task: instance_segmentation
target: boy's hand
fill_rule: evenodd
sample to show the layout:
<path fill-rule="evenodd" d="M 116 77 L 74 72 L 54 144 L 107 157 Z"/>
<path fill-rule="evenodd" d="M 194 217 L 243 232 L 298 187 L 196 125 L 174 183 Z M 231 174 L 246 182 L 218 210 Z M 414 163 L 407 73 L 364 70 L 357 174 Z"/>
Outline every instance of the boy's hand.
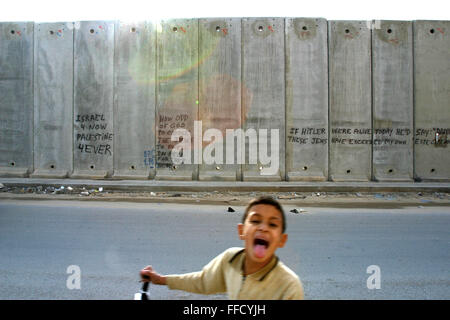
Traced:
<path fill-rule="evenodd" d="M 157 273 L 153 270 L 152 266 L 146 266 L 145 268 L 140 271 L 141 280 L 144 282 L 150 282 L 154 284 L 165 285 L 166 285 L 166 277 Z"/>

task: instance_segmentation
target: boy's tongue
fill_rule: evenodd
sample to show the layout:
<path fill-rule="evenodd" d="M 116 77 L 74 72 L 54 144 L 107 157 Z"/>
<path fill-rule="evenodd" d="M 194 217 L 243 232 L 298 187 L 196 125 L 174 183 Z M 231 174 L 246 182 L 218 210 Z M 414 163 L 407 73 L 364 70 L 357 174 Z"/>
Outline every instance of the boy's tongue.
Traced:
<path fill-rule="evenodd" d="M 254 247 L 254 253 L 257 258 L 263 258 L 265 256 L 266 252 L 267 249 L 265 245 L 260 244 L 256 244 Z"/>

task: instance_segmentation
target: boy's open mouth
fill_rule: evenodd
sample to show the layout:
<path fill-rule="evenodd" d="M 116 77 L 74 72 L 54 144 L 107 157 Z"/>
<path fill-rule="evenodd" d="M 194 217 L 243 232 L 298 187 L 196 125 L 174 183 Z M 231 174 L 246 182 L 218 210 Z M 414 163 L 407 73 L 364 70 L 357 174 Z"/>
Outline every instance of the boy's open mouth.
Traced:
<path fill-rule="evenodd" d="M 263 239 L 257 238 L 254 241 L 254 253 L 257 258 L 263 258 L 266 254 L 267 249 L 269 246 L 269 242 Z"/>

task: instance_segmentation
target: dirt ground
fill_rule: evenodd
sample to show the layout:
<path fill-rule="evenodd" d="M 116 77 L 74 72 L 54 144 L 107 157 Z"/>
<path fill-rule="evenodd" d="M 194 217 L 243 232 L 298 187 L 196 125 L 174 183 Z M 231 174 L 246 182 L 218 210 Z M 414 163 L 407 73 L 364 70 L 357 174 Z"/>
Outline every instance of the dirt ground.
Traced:
<path fill-rule="evenodd" d="M 269 195 L 279 200 L 281 203 L 298 207 L 301 214 L 301 207 L 314 206 L 353 207 L 374 207 L 423 206 L 450 206 L 450 194 L 435 192 L 399 192 L 395 193 L 331 192 L 221 192 L 214 191 L 210 192 L 129 192 L 111 190 L 104 188 L 88 189 L 76 186 L 61 186 L 57 188 L 49 186 L 13 187 L 0 186 L 0 199 L 61 200 L 79 200 L 141 202 L 161 202 L 199 204 L 216 204 L 242 206 L 254 198 L 263 195 Z"/>

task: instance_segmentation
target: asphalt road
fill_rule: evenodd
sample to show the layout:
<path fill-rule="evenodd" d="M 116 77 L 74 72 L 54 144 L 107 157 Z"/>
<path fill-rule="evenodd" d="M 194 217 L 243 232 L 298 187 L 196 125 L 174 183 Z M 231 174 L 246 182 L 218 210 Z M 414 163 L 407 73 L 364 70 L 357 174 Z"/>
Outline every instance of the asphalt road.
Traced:
<path fill-rule="evenodd" d="M 140 288 L 138 271 L 147 264 L 152 264 L 156 270 L 164 274 L 189 272 L 199 270 L 214 257 L 228 247 L 243 245 L 237 236 L 236 225 L 240 220 L 244 207 L 236 207 L 236 213 L 228 213 L 224 206 L 60 201 L 24 201 L 2 200 L 0 204 L 0 299 L 131 299 Z M 358 209 L 304 208 L 307 212 L 299 214 L 289 213 L 290 207 L 286 207 L 288 241 L 286 247 L 276 251 L 281 260 L 299 275 L 304 285 L 306 299 L 450 299 L 450 207 L 415 207 L 400 209 Z M 226 299 L 225 295 L 203 296 L 151 285 L 151 299 Z M 372 274 L 367 273 L 367 268 L 373 265 L 379 266 L 380 289 L 368 289 L 367 280 Z M 66 282 L 76 274 L 66 272 L 69 266 L 78 266 L 80 271 L 80 289 L 69 289 Z"/>

